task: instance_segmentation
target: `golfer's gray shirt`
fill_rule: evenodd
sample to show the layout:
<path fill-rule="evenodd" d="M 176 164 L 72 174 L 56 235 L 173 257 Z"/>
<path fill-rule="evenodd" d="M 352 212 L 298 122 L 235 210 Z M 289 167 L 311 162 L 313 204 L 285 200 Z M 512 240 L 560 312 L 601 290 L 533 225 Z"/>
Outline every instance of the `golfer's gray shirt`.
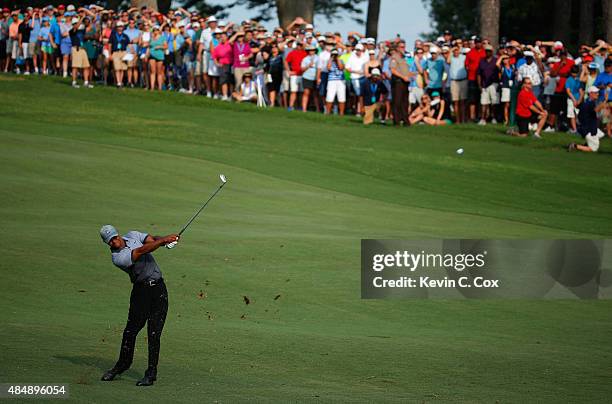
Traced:
<path fill-rule="evenodd" d="M 148 234 L 135 231 L 131 231 L 121 237 L 126 241 L 126 247 L 120 250 L 112 250 L 112 260 L 113 264 L 121 269 L 129 275 L 132 283 L 144 283 L 150 280 L 158 280 L 162 278 L 161 272 L 152 254 L 150 253 L 143 254 L 136 262 L 132 262 L 132 251 L 142 246 Z"/>

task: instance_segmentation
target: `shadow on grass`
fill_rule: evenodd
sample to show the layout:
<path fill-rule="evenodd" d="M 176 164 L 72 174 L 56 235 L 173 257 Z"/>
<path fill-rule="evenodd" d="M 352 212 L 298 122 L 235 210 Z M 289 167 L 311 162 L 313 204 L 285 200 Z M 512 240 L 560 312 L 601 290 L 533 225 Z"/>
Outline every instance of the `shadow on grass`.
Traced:
<path fill-rule="evenodd" d="M 90 368 L 95 368 L 98 372 L 92 371 L 95 369 L 89 369 L 80 379 L 99 380 L 104 372 L 110 369 L 115 365 L 115 361 L 109 358 L 104 358 L 82 355 L 77 355 L 75 356 L 53 356 L 54 359 L 65 361 L 78 366 L 86 366 Z M 139 380 L 142 375 L 132 368 L 124 372 L 119 378 L 127 378 L 135 380 Z M 88 382 L 79 380 L 77 384 L 89 384 Z"/>

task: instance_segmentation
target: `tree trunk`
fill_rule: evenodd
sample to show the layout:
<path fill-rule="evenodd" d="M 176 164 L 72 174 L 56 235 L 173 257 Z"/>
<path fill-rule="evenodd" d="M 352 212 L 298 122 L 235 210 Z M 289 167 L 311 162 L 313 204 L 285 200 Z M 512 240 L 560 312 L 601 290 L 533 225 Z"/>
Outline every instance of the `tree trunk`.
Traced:
<path fill-rule="evenodd" d="M 481 36 L 489 40 L 491 44 L 494 48 L 497 48 L 499 41 L 499 32 L 500 10 L 500 0 L 480 0 L 480 16 Z"/>
<path fill-rule="evenodd" d="M 157 11 L 158 9 L 157 0 L 131 0 L 131 6 L 140 9 L 145 6 L 150 9 L 156 10 Z"/>
<path fill-rule="evenodd" d="M 561 40 L 566 46 L 569 41 L 571 29 L 570 25 L 572 8 L 571 5 L 571 0 L 554 0 L 553 32 L 553 40 Z"/>
<path fill-rule="evenodd" d="M 315 0 L 276 0 L 276 5 L 279 23 L 282 28 L 286 28 L 296 17 L 301 17 L 309 23 L 313 23 L 314 15 L 314 6 Z"/>
<path fill-rule="evenodd" d="M 612 0 L 603 0 L 602 2 L 604 22 L 605 32 L 604 30 L 605 39 L 607 43 L 612 43 Z"/>
<path fill-rule="evenodd" d="M 377 37 L 379 16 L 380 10 L 380 6 L 381 0 L 369 0 L 368 5 L 366 25 L 366 37 L 371 37 L 376 39 Z"/>
<path fill-rule="evenodd" d="M 581 0 L 580 5 L 580 9 L 579 36 L 579 45 L 584 44 L 592 44 L 593 40 L 594 12 L 594 0 Z"/>

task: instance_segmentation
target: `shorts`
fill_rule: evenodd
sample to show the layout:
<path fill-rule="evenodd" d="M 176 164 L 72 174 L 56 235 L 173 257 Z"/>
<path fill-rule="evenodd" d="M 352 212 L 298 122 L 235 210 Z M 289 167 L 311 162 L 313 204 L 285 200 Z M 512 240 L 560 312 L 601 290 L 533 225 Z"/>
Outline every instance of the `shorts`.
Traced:
<path fill-rule="evenodd" d="M 22 43 L 21 56 L 25 59 L 27 59 L 32 58 L 32 54 L 29 52 L 30 48 L 29 43 Z"/>
<path fill-rule="evenodd" d="M 290 81 L 289 76 L 290 78 L 288 71 L 284 70 L 283 71 L 283 76 L 281 84 L 281 92 L 288 92 L 290 87 Z"/>
<path fill-rule="evenodd" d="M 359 78 L 357 79 L 351 79 L 351 86 L 354 93 L 357 97 L 361 96 L 362 94 L 362 88 L 364 84 L 364 80 L 363 78 Z"/>
<path fill-rule="evenodd" d="M 31 57 L 38 56 L 40 53 L 40 44 L 37 42 L 30 42 L 29 45 L 28 49 L 28 53 L 30 56 Z"/>
<path fill-rule="evenodd" d="M 502 88 L 501 91 L 501 102 L 504 103 L 509 103 L 511 100 L 511 89 L 509 88 Z"/>
<path fill-rule="evenodd" d="M 112 53 L 113 70 L 118 71 L 123 71 L 127 70 L 128 67 L 126 63 L 123 59 L 126 53 L 125 51 L 117 51 Z"/>
<path fill-rule="evenodd" d="M 579 112 L 578 108 L 574 105 L 574 103 L 568 96 L 567 101 L 567 118 L 576 118 Z"/>
<path fill-rule="evenodd" d="M 210 59 L 209 53 L 205 51 L 203 52 L 202 53 L 201 60 L 196 60 L 195 63 L 194 70 L 194 74 L 197 75 L 208 74 L 208 70 Z"/>
<path fill-rule="evenodd" d="M 479 89 L 477 81 L 473 80 L 469 80 L 468 83 L 468 99 L 470 103 L 476 104 L 479 102 L 480 96 L 480 89 Z"/>
<path fill-rule="evenodd" d="M 87 54 L 84 48 L 74 46 L 76 47 L 72 47 L 71 55 L 72 63 L 72 68 L 89 68 L 90 66 Z"/>
<path fill-rule="evenodd" d="M 209 76 L 214 77 L 219 77 L 221 72 L 221 68 L 211 59 L 209 59 L 209 64 L 207 72 Z"/>
<path fill-rule="evenodd" d="M 555 93 L 555 94 L 551 96 L 550 108 L 550 112 L 551 114 L 560 115 L 562 111 L 566 111 L 567 107 L 567 103 L 566 101 L 567 95 L 563 94 Z"/>
<path fill-rule="evenodd" d="M 327 87 L 328 72 L 322 72 L 321 71 L 320 76 L 319 93 L 321 97 L 325 97 L 326 93 Z"/>
<path fill-rule="evenodd" d="M 15 60 L 18 58 L 19 54 L 19 45 L 18 40 L 14 39 L 8 39 L 7 42 L 7 53 L 9 53 L 11 57 L 11 59 Z"/>
<path fill-rule="evenodd" d="M 220 85 L 227 84 L 231 84 L 233 80 L 233 78 L 231 70 L 231 65 L 227 64 L 224 64 L 219 67 L 219 83 Z"/>
<path fill-rule="evenodd" d="M 409 98 L 409 104 L 420 104 L 424 91 L 422 88 L 418 87 L 410 87 L 409 90 L 409 95 L 408 100 Z M 389 94 L 391 94 L 391 91 L 389 91 Z"/>
<path fill-rule="evenodd" d="M 276 73 L 274 74 L 267 74 L 268 78 L 266 80 L 266 84 L 268 91 L 280 92 L 280 89 L 282 81 L 282 73 Z"/>
<path fill-rule="evenodd" d="M 7 54 L 6 49 L 7 44 L 7 40 L 3 39 L 1 40 L 0 41 L 0 60 L 5 58 Z"/>
<path fill-rule="evenodd" d="M 62 56 L 66 56 L 71 54 L 72 46 L 71 42 L 69 41 L 63 41 L 61 42 L 60 43 L 60 51 Z"/>
<path fill-rule="evenodd" d="M 346 84 L 345 80 L 332 80 L 328 82 L 327 86 L 326 101 L 328 103 L 332 103 L 336 97 L 339 103 L 346 103 Z"/>
<path fill-rule="evenodd" d="M 52 55 L 54 52 L 54 48 L 51 46 L 53 45 L 43 45 L 41 48 L 42 52 L 46 54 Z"/>
<path fill-rule="evenodd" d="M 466 100 L 468 97 L 468 82 L 465 78 L 464 80 L 451 80 L 451 100 L 454 102 Z"/>
<path fill-rule="evenodd" d="M 312 90 L 316 88 L 316 84 L 314 80 L 304 79 L 302 80 L 303 88 L 306 89 Z"/>
<path fill-rule="evenodd" d="M 522 117 L 518 115 L 516 115 L 516 122 L 518 127 L 519 133 L 520 134 L 528 134 L 529 132 L 529 124 L 532 123 L 537 122 L 537 115 L 532 114 L 530 117 Z"/>
<path fill-rule="evenodd" d="M 294 93 L 301 92 L 302 90 L 302 76 L 292 75 L 291 75 L 289 79 L 289 86 L 290 92 Z"/>
<path fill-rule="evenodd" d="M 495 105 L 499 103 L 499 99 L 497 90 L 498 86 L 497 83 L 494 83 L 483 89 L 482 88 L 480 101 L 481 105 L 491 105 L 491 104 Z"/>

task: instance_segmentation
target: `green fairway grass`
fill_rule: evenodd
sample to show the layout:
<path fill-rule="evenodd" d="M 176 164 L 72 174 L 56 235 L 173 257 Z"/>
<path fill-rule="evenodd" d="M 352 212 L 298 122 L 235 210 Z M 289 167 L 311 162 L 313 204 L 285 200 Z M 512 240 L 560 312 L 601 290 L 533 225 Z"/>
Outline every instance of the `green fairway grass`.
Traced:
<path fill-rule="evenodd" d="M 563 146 L 576 139 L 567 134 L 546 134 L 544 140 L 505 137 L 503 127 L 467 125 L 442 128 L 362 126 L 357 118 L 267 110 L 178 94 L 107 88 L 74 89 L 60 79 L 0 75 L 0 224 L 2 291 L 0 295 L 0 383 L 69 383 L 72 402 L 284 402 L 288 401 L 415 402 L 609 402 L 612 392 L 612 304 L 608 301 L 536 300 L 360 300 L 360 239 L 365 238 L 609 238 L 612 233 L 612 143 L 605 138 L 599 154 L 567 153 Z M 130 278 L 111 264 L 110 254 L 97 233 L 102 224 L 112 223 L 122 232 L 134 229 L 158 235 L 176 232 L 218 185 L 219 172 L 230 181 L 187 232 L 175 250 L 159 249 L 155 254 L 168 285 L 170 306 L 162 340 L 158 383 L 145 389 L 133 386 L 146 367 L 146 329 L 139 335 L 133 368 L 111 384 L 98 379 L 115 362 L 129 307 Z M 462 157 L 454 152 L 460 146 L 466 150 Z"/>

